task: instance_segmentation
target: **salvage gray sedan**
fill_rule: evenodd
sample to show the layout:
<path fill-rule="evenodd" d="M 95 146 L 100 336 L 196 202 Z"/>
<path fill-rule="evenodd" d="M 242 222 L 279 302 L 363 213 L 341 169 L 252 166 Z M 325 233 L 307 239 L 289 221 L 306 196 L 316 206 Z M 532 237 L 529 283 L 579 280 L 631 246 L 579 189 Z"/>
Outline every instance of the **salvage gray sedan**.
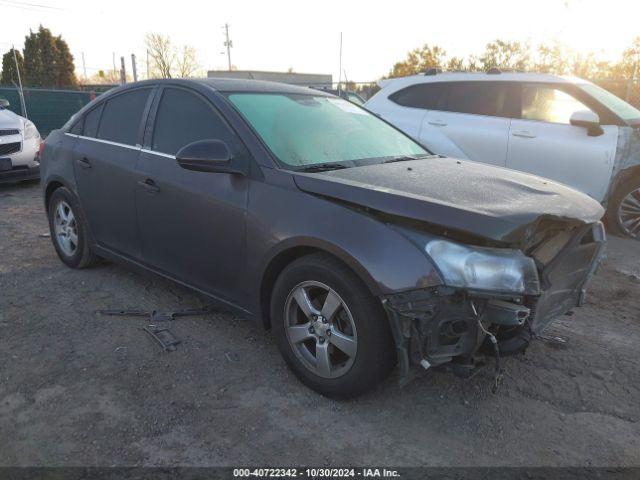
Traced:
<path fill-rule="evenodd" d="M 47 138 L 40 167 L 53 244 L 61 260 L 71 268 L 86 268 L 102 257 L 159 274 L 201 292 L 225 307 L 271 328 L 284 359 L 304 384 L 327 396 L 355 396 L 373 387 L 397 366 L 403 380 L 415 369 L 446 365 L 457 375 L 470 376 L 487 356 L 494 359 L 525 350 L 533 334 L 541 332 L 552 319 L 583 303 L 587 283 L 597 266 L 605 239 L 601 223 L 602 207 L 584 194 L 543 178 L 491 166 L 432 155 L 401 132 L 360 107 L 324 92 L 274 83 L 221 80 L 169 80 L 134 83 L 102 95 Z"/>

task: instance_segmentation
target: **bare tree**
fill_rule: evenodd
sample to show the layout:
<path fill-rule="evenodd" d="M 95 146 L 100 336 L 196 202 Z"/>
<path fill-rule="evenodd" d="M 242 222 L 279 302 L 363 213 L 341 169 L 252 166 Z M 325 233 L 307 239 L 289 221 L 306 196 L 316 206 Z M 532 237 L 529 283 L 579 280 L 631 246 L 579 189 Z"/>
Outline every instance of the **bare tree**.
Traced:
<path fill-rule="evenodd" d="M 170 40 L 169 36 L 156 33 L 148 33 L 145 37 L 145 41 L 150 60 L 150 70 L 149 77 L 171 78 L 176 58 L 176 54 Z"/>
<path fill-rule="evenodd" d="M 198 71 L 200 67 L 197 61 L 195 48 L 186 45 L 182 47 L 180 54 L 176 55 L 176 75 L 181 78 L 186 78 L 191 76 Z"/>

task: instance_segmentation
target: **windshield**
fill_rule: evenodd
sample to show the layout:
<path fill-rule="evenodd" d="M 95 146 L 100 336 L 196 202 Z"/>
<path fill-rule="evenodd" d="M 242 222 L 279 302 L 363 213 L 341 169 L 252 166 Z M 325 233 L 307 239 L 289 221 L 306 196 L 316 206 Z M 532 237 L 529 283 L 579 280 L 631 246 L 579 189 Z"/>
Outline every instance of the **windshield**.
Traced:
<path fill-rule="evenodd" d="M 343 99 L 331 97 L 298 94 L 246 93 L 232 93 L 227 96 L 253 127 L 278 159 L 287 166 L 298 167 L 335 162 L 343 164 L 350 162 L 349 167 L 373 161 L 382 161 L 394 157 L 424 155 L 429 153 L 415 142 L 365 110 Z"/>
<path fill-rule="evenodd" d="M 602 88 L 592 84 L 579 84 L 578 87 L 599 101 L 612 111 L 623 120 L 629 123 L 640 123 L 640 110 L 639 110 L 613 94 Z"/>

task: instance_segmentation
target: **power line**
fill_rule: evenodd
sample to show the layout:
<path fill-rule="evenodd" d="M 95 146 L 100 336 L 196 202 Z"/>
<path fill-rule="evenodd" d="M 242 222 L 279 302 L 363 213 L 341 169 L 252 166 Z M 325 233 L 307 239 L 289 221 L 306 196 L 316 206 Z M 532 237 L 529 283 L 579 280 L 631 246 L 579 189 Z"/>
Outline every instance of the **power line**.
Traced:
<path fill-rule="evenodd" d="M 66 10 L 64 8 L 47 5 L 33 3 L 14 0 L 0 0 L 0 2 L 6 4 L 6 6 L 12 6 L 16 8 L 31 9 L 45 9 L 61 11 Z"/>

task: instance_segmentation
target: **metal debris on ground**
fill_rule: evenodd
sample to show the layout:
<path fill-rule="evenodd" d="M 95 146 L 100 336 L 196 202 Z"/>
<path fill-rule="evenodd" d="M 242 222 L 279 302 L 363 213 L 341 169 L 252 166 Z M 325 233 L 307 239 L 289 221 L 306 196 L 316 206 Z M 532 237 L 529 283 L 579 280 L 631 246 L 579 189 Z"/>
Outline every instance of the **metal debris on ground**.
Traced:
<path fill-rule="evenodd" d="M 159 344 L 164 351 L 176 351 L 176 346 L 182 342 L 174 336 L 173 333 L 166 328 L 161 328 L 156 325 L 158 323 L 172 321 L 179 317 L 204 315 L 214 311 L 210 306 L 206 308 L 164 312 L 155 310 L 149 311 L 134 309 L 106 309 L 96 310 L 94 313 L 105 316 L 122 316 L 147 317 L 151 324 L 141 329 L 149 335 Z"/>
<path fill-rule="evenodd" d="M 165 351 L 175 351 L 177 345 L 182 342 L 174 336 L 171 331 L 166 328 L 161 328 L 155 325 L 149 325 L 142 328 L 145 332 L 149 334 L 161 347 Z"/>

